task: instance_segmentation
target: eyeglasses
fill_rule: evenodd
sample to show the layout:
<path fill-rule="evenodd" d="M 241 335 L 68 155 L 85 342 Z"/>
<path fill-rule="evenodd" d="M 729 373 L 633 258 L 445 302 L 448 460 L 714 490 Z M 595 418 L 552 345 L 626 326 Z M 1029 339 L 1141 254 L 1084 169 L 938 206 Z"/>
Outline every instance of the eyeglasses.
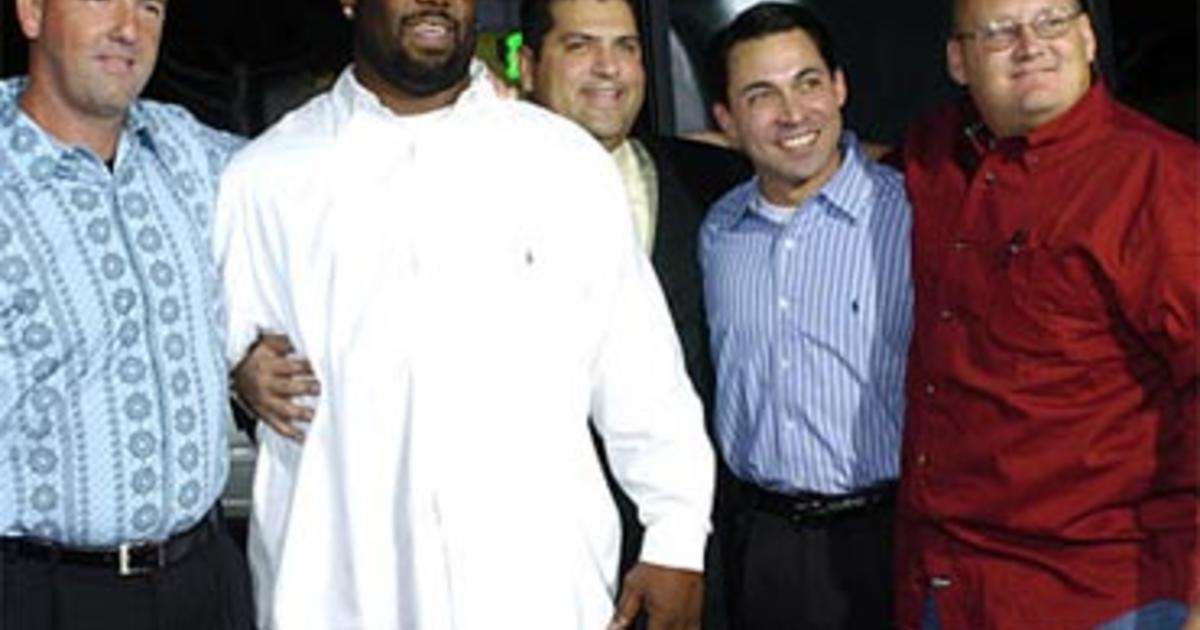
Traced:
<path fill-rule="evenodd" d="M 1043 10 L 1035 15 L 1032 20 L 1025 22 L 1009 19 L 989 21 L 976 30 L 953 33 L 953 37 L 958 40 L 975 39 L 986 50 L 992 52 L 1002 52 L 1011 48 L 1020 40 L 1023 30 L 1027 25 L 1037 38 L 1044 40 L 1054 39 L 1065 35 L 1075 19 L 1084 13 L 1083 8 L 1061 6 Z"/>

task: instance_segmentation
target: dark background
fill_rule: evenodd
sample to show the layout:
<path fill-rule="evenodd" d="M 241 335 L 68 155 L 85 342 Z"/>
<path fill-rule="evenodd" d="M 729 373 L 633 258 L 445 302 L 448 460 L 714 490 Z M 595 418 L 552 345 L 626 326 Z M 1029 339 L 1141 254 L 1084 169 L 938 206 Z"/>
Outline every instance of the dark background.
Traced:
<path fill-rule="evenodd" d="M 202 120 L 250 135 L 324 85 L 348 60 L 349 30 L 335 0 L 171 0 L 160 64 L 148 90 L 149 96 L 187 104 Z M 833 26 L 850 82 L 851 96 L 846 112 L 849 124 L 866 138 L 895 143 L 909 118 L 925 107 L 954 93 L 942 69 L 945 0 L 808 0 Z M 1197 138 L 1197 3 L 1193 0 L 1091 0 L 1093 18 L 1102 41 L 1101 71 L 1120 98 L 1185 134 Z M 736 10 L 751 3 L 737 0 L 640 0 L 646 21 L 647 55 L 655 69 L 650 84 L 650 100 L 641 124 L 655 131 L 670 133 L 688 129 L 678 96 L 694 88 L 671 76 L 668 34 L 683 44 L 690 61 L 697 62 L 706 39 Z M 3 1 L 3 41 L 0 76 L 24 72 L 26 46 L 15 22 L 14 0 Z M 517 0 L 477 0 L 482 31 L 501 34 L 515 24 Z"/>

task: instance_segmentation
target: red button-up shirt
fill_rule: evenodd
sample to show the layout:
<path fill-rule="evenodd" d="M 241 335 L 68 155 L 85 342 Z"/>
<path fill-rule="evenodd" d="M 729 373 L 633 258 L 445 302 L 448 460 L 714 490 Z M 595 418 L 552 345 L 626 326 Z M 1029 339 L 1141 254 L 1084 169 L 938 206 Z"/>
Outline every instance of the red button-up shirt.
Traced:
<path fill-rule="evenodd" d="M 917 304 L 909 365 L 898 540 L 898 614 L 901 628 L 917 628 L 925 598 L 933 596 L 943 627 L 956 630 L 1090 628 L 1156 598 L 1188 599 L 1196 594 L 1200 440 L 1198 409 L 1197 321 L 1200 256 L 1198 221 L 1200 154 L 1196 145 L 1114 102 L 1098 84 L 1066 114 L 1025 137 L 992 141 L 969 105 L 949 108 L 914 126 L 904 147 L 905 178 L 914 209 L 913 269 Z"/>

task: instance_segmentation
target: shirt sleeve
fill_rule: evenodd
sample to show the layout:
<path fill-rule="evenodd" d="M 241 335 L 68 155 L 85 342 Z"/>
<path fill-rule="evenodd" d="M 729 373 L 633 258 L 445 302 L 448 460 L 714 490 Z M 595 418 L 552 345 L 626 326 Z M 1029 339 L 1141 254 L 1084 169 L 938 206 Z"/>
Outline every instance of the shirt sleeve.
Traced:
<path fill-rule="evenodd" d="M 245 175 L 249 169 L 240 167 L 235 161 L 221 178 L 214 228 L 213 249 L 222 280 L 227 313 L 226 353 L 231 365 L 236 365 L 262 332 L 282 330 L 284 321 L 285 280 L 279 260 L 277 239 L 282 232 L 270 223 L 278 217 L 256 195 L 262 188 L 252 186 Z"/>
<path fill-rule="evenodd" d="M 230 158 L 248 142 L 244 137 L 208 125 L 198 119 L 186 109 L 176 104 L 158 104 L 152 111 L 154 116 L 162 116 L 185 131 L 185 136 L 191 145 L 198 148 L 197 157 L 204 157 L 203 165 L 205 173 L 214 182 L 218 181 Z"/>
<path fill-rule="evenodd" d="M 1200 354 L 1197 349 L 1197 312 L 1200 307 L 1200 217 L 1196 203 L 1200 196 L 1195 176 L 1200 170 L 1200 152 L 1191 147 L 1157 163 L 1150 173 L 1139 178 L 1143 202 L 1137 206 L 1120 246 L 1114 282 L 1117 301 L 1128 320 L 1151 351 L 1167 365 L 1176 394 L 1174 407 L 1159 439 L 1163 445 L 1175 445 L 1160 452 L 1156 476 L 1162 487 L 1190 493 L 1200 492 L 1200 406 L 1197 401 L 1200 393 Z M 1192 536 L 1189 548 L 1178 551 L 1186 556 L 1187 588 L 1193 602 L 1200 602 L 1200 547 Z M 1200 532 L 1200 500 L 1180 503 L 1189 512 L 1182 517 Z"/>
<path fill-rule="evenodd" d="M 207 148 L 209 160 L 209 167 L 214 178 L 219 178 L 233 155 L 246 144 L 245 138 L 225 131 L 215 129 L 202 125 L 200 133 Z"/>
<path fill-rule="evenodd" d="M 703 430 L 703 409 L 688 379 L 663 295 L 646 256 L 638 249 L 629 213 L 622 198 L 611 198 L 625 221 L 620 227 L 615 268 L 615 289 L 606 305 L 607 321 L 593 369 L 592 417 L 604 443 L 616 479 L 638 506 L 640 518 L 646 529 L 641 555 L 642 562 L 673 568 L 701 571 L 708 530 L 715 471 L 712 451 Z M 613 177 L 611 184 L 619 192 L 622 184 Z"/>
<path fill-rule="evenodd" d="M 1195 237 L 1200 231 L 1196 201 L 1200 196 L 1194 174 L 1200 172 L 1199 151 L 1188 151 L 1177 160 L 1164 157 L 1149 176 L 1143 203 L 1138 204 L 1120 248 L 1115 282 L 1118 299 L 1127 318 L 1155 353 L 1164 359 L 1170 368 L 1172 381 L 1181 390 L 1191 389 L 1193 398 L 1200 364 L 1197 348 L 1197 312 L 1200 307 L 1200 241 Z"/>

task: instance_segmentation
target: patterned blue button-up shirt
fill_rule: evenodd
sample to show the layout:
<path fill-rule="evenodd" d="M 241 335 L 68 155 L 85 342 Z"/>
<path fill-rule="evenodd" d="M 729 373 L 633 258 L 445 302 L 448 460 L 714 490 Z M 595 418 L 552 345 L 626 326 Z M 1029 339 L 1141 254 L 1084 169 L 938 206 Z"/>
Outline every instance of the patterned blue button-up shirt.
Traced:
<path fill-rule="evenodd" d="M 911 328 L 913 298 L 910 271 L 911 212 L 899 173 L 864 158 L 853 135 L 845 131 L 840 143 L 843 159 L 840 168 L 819 191 L 786 217 L 766 211 L 755 179 L 734 189 L 714 205 L 701 230 L 700 252 L 717 382 L 714 416 L 718 445 L 730 469 L 741 479 L 778 492 L 848 493 L 897 476 L 904 402 L 904 371 Z"/>
<path fill-rule="evenodd" d="M 227 366 L 223 352 L 224 314 L 219 283 L 210 247 L 210 229 L 219 171 L 239 140 L 204 126 L 179 107 L 141 101 L 131 106 L 111 170 L 89 150 L 57 142 L 16 106 L 24 79 L 0 82 L 0 535 L 41 537 L 73 545 L 103 545 L 165 537 L 195 524 L 220 496 L 227 474 Z"/>

